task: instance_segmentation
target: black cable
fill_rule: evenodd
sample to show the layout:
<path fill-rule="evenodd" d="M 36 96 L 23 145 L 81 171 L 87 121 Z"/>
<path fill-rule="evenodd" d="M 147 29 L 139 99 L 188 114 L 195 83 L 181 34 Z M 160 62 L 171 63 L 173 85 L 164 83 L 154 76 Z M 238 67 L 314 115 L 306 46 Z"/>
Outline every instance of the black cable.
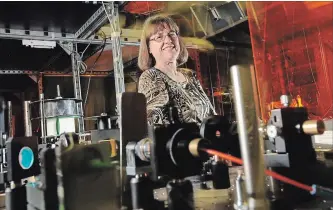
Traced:
<path fill-rule="evenodd" d="M 97 46 L 93 51 L 89 53 L 87 52 L 86 51 L 85 56 L 82 57 L 82 60 L 86 60 L 88 58 L 92 56 L 102 49 L 103 45 L 102 43 L 101 45 Z"/>

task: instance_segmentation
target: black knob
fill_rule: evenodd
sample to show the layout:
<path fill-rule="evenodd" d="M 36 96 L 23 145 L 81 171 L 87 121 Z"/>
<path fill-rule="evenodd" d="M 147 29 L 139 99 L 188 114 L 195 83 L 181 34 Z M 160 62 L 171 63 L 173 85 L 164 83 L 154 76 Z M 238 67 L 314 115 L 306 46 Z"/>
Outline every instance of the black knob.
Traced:
<path fill-rule="evenodd" d="M 132 205 L 134 210 L 136 209 L 153 210 L 155 205 L 153 193 L 153 184 L 151 180 L 144 174 L 139 174 L 141 175 L 136 175 L 136 177 L 132 178 L 131 181 L 130 186 L 131 184 Z"/>
<path fill-rule="evenodd" d="M 227 165 L 224 163 L 220 161 L 213 161 L 212 164 L 212 177 L 213 187 L 216 189 L 226 189 L 230 187 L 229 169 Z"/>

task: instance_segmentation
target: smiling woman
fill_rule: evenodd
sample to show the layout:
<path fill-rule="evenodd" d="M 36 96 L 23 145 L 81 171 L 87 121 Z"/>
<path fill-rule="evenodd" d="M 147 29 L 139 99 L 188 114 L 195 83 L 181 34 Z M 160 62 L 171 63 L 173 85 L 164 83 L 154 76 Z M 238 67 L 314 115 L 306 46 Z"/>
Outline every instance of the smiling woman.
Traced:
<path fill-rule="evenodd" d="M 151 124 L 169 124 L 177 120 L 181 122 L 188 122 L 201 123 L 203 119 L 216 113 L 212 105 L 195 76 L 191 69 L 177 68 L 188 60 L 188 52 L 179 34 L 179 29 L 175 22 L 170 17 L 163 15 L 157 15 L 147 19 L 144 25 L 140 46 L 138 65 L 143 72 L 139 80 L 138 91 L 146 96 L 147 102 L 148 122 Z M 177 118 L 171 117 L 169 113 L 169 107 L 173 107 L 177 108 L 178 114 Z"/>

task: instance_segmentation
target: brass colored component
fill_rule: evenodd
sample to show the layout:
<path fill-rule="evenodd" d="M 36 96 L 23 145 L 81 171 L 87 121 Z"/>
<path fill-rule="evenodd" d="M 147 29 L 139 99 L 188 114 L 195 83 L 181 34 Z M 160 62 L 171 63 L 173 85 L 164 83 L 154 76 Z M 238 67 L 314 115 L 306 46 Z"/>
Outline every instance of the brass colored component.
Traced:
<path fill-rule="evenodd" d="M 325 125 L 323 121 L 321 120 L 306 120 L 302 125 L 303 132 L 307 134 L 312 135 L 323 134 L 325 130 Z"/>
<path fill-rule="evenodd" d="M 199 150 L 198 152 L 199 142 L 203 139 L 199 138 L 195 138 L 197 139 L 193 139 L 190 143 L 189 146 L 189 150 L 192 155 L 196 157 L 199 157 Z"/>
<path fill-rule="evenodd" d="M 110 157 L 114 157 L 117 156 L 117 151 L 118 147 L 117 149 L 117 144 L 115 139 L 110 139 L 108 140 L 100 140 L 99 143 L 104 142 L 108 142 L 110 144 L 111 152 Z"/>

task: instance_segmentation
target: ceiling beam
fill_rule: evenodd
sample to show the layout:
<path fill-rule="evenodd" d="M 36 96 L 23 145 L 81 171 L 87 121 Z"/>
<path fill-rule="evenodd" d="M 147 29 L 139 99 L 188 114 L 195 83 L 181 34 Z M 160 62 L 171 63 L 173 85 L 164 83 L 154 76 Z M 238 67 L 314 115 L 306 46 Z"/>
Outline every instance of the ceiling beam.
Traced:
<path fill-rule="evenodd" d="M 107 16 L 105 11 L 103 5 L 86 21 L 74 35 L 75 38 L 79 38 L 86 39 L 88 38 L 96 32 L 102 25 L 106 23 L 107 19 Z"/>
<path fill-rule="evenodd" d="M 66 73 L 58 71 L 42 71 L 24 70 L 9 70 L 1 69 L 0 71 L 0 75 L 10 75 L 8 74 L 17 75 L 38 75 L 40 74 L 44 76 L 72 76 L 72 73 Z M 92 76 L 98 76 L 103 77 L 111 75 L 112 71 L 87 71 L 84 73 L 79 75 L 83 77 Z"/>
<path fill-rule="evenodd" d="M 39 31 L 28 31 L 24 30 L 12 29 L 8 29 L 0 28 L 0 39 L 4 39 L 23 40 L 27 39 L 29 40 L 50 41 L 59 41 L 76 43 L 87 44 L 103 44 L 104 40 L 100 39 L 94 39 L 96 38 L 89 39 L 75 38 L 74 35 L 70 34 L 66 34 L 56 33 L 50 32 L 46 33 Z M 126 46 L 139 46 L 140 42 L 121 41 L 121 45 Z M 112 44 L 111 40 L 107 39 L 105 42 L 107 44 Z"/>

